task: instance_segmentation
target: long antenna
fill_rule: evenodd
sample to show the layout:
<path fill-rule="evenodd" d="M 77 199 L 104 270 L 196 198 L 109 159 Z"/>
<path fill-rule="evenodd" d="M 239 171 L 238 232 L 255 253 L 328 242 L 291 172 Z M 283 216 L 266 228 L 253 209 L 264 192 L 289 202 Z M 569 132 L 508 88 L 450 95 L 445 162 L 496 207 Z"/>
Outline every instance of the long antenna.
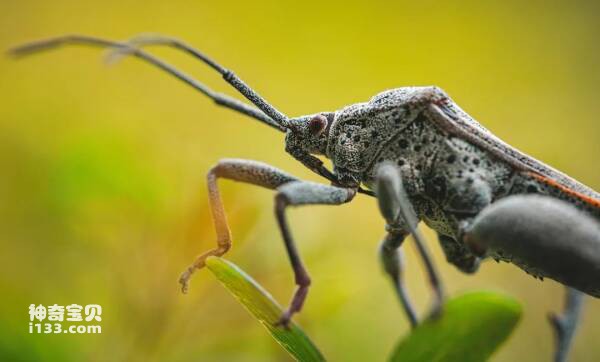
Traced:
<path fill-rule="evenodd" d="M 219 105 L 226 107 L 252 117 L 268 125 L 281 131 L 285 131 L 289 126 L 289 119 L 263 99 L 259 94 L 249 87 L 233 73 L 218 64 L 198 51 L 186 46 L 194 56 L 222 74 L 223 78 L 260 109 L 257 109 L 226 95 L 214 91 L 185 73 L 152 55 L 127 43 L 114 41 L 85 35 L 66 35 L 58 37 L 28 43 L 15 48 L 10 51 L 14 56 L 24 56 L 41 51 L 50 49 L 64 45 L 87 45 L 119 49 L 151 64 L 167 72 L 209 97 Z"/>

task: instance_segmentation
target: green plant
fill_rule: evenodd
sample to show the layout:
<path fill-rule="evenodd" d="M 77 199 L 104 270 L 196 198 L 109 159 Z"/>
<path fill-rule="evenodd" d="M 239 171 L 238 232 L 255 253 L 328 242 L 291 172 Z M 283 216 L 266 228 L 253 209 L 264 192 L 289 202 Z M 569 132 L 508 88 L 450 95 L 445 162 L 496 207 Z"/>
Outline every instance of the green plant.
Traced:
<path fill-rule="evenodd" d="M 211 257 L 206 260 L 206 266 L 249 312 L 267 329 L 276 341 L 298 361 L 325 361 L 325 359 L 317 348 L 297 325 L 292 321 L 287 329 L 275 326 L 283 311 L 279 305 L 266 290 L 238 267 L 229 261 L 216 257 Z"/>
<path fill-rule="evenodd" d="M 394 349 L 390 358 L 391 362 L 432 361 L 454 361 L 473 362 L 487 360 L 492 354 L 507 338 L 516 326 L 521 314 L 520 304 L 511 297 L 493 292 L 482 291 L 469 293 L 451 299 L 446 302 L 442 316 L 438 318 L 426 320 L 401 340 Z M 233 263 L 218 257 L 209 257 L 206 262 L 207 267 L 236 298 L 270 333 L 276 341 L 298 361 L 324 361 L 325 359 L 314 344 L 294 322 L 290 323 L 289 329 L 274 326 L 282 312 L 281 307 L 260 285 Z"/>

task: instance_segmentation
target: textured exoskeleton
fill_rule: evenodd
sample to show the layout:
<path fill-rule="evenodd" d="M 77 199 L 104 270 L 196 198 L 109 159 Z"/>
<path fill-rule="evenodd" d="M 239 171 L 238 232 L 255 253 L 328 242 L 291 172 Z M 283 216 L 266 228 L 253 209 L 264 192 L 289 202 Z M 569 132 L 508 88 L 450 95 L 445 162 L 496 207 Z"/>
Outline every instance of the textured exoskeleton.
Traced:
<path fill-rule="evenodd" d="M 362 183 L 373 189 L 376 170 L 386 162 L 396 164 L 408 195 L 418 217 L 439 234 L 441 244 L 449 261 L 465 272 L 474 272 L 478 267 L 478 258 L 464 241 L 465 233 L 477 215 L 496 201 L 511 195 L 536 194 L 563 200 L 581 211 L 587 217 L 580 220 L 582 224 L 595 223 L 589 218 L 600 219 L 600 195 L 594 191 L 563 174 L 503 143 L 465 113 L 437 87 L 408 87 L 383 92 L 366 103 L 352 105 L 334 113 L 327 134 L 321 135 L 321 141 L 304 150 L 325 155 L 332 160 L 335 174 L 340 185 L 347 187 L 356 187 Z M 530 265 L 529 272 L 547 277 L 544 270 L 553 266 L 540 261 L 541 265 Z M 596 280 L 595 292 L 591 289 L 584 290 L 597 296 L 600 283 L 599 271 L 590 269 L 590 280 Z M 577 249 L 578 241 L 569 242 L 569 235 L 550 235 L 554 240 L 561 240 Z M 495 236 L 501 241 L 503 232 L 509 232 L 505 225 L 498 225 Z M 288 131 L 289 144 L 301 144 L 293 131 Z M 491 255 L 510 262 L 510 255 Z M 560 211 L 563 204 L 556 204 L 555 208 Z M 571 209 L 564 207 L 565 214 Z"/>
<path fill-rule="evenodd" d="M 481 258 L 488 256 L 515 264 L 537 277 L 549 277 L 593 296 L 600 297 L 600 195 L 582 184 L 502 142 L 458 107 L 443 91 L 436 87 L 405 87 L 382 92 L 367 102 L 355 104 L 336 111 L 291 118 L 278 111 L 232 72 L 197 50 L 176 39 L 152 36 L 135 38 L 128 42 L 118 42 L 86 36 L 72 35 L 28 44 L 14 50 L 17 56 L 65 44 L 80 44 L 115 48 L 117 56 L 132 55 L 162 69 L 203 93 L 219 105 L 242 113 L 286 133 L 285 150 L 307 167 L 330 181 L 331 186 L 303 181 L 278 169 L 260 162 L 235 159 L 222 160 L 208 172 L 207 182 L 217 237 L 217 247 L 200 255 L 180 278 L 184 291 L 192 273 L 203 266 L 207 256 L 224 254 L 231 246 L 231 237 L 217 183 L 218 178 L 231 179 L 275 190 L 275 212 L 298 286 L 288 309 L 279 322 L 286 326 L 293 313 L 300 311 L 307 294 L 310 281 L 290 233 L 285 214 L 286 207 L 313 204 L 337 205 L 351 201 L 358 192 L 377 197 L 381 212 L 386 221 L 386 235 L 381 244 L 380 253 L 384 269 L 390 277 L 412 326 L 419 321 L 402 282 L 402 256 L 400 247 L 407 234 L 413 235 L 435 293 L 434 313 L 441 313 L 442 286 L 417 225 L 420 219 L 437 232 L 441 246 L 449 262 L 468 274 L 478 270 Z M 212 67 L 231 85 L 253 103 L 254 107 L 215 91 L 141 49 L 144 45 L 166 45 L 186 52 Z M 557 361 L 564 360 L 577 320 L 581 304 L 581 293 L 570 288 L 564 315 L 551 318 L 557 333 Z M 316 155 L 329 158 L 333 167 L 331 172 Z"/>

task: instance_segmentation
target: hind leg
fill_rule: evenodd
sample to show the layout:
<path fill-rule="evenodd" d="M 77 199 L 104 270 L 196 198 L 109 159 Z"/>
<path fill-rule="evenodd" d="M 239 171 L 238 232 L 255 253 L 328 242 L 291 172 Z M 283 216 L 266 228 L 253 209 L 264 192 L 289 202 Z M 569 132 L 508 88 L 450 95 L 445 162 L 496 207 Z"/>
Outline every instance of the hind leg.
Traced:
<path fill-rule="evenodd" d="M 552 197 L 535 195 L 517 195 L 505 198 L 494 203 L 487 207 L 466 227 L 462 238 L 474 253 L 481 256 L 489 256 L 512 262 L 534 276 L 551 278 L 565 285 L 579 290 L 569 289 L 567 297 L 567 301 L 564 313 L 560 316 L 552 316 L 551 320 L 556 332 L 556 361 L 565 361 L 578 322 L 583 295 L 580 291 L 600 298 L 600 223 L 590 216 L 564 201 Z"/>
<path fill-rule="evenodd" d="M 549 316 L 549 320 L 555 331 L 556 347 L 554 358 L 554 362 L 562 362 L 567 361 L 568 354 L 579 322 L 585 294 L 573 288 L 565 288 L 565 304 L 563 312 L 559 315 L 552 313 Z"/>

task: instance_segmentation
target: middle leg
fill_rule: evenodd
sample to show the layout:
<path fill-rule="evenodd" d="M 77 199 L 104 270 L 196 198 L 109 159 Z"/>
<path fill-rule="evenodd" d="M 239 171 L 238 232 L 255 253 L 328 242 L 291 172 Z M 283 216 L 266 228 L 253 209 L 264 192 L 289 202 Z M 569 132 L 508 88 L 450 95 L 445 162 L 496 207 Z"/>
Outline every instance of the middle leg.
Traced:
<path fill-rule="evenodd" d="M 392 279 L 395 285 L 396 291 L 411 324 L 414 328 L 417 322 L 416 315 L 405 290 L 400 273 L 402 272 L 401 258 L 393 253 L 390 248 L 399 248 L 404 238 L 408 233 L 412 234 L 419 254 L 425 266 L 430 284 L 434 293 L 434 300 L 430 315 L 438 315 L 441 311 L 444 295 L 441 281 L 426 246 L 424 236 L 417 227 L 418 219 L 403 186 L 400 172 L 396 166 L 390 163 L 386 163 L 379 167 L 376 173 L 376 192 L 381 212 L 387 223 L 388 234 L 384 240 L 381 251 L 385 270 Z M 394 262 L 399 263 L 392 268 Z"/>
<path fill-rule="evenodd" d="M 381 244 L 379 252 L 381 260 L 384 270 L 390 277 L 397 295 L 412 328 L 416 327 L 418 323 L 418 318 L 414 307 L 411 302 L 403 280 L 404 262 L 404 258 L 402 250 L 400 247 L 407 235 L 405 231 L 394 230 L 388 227 L 388 232 Z"/>

